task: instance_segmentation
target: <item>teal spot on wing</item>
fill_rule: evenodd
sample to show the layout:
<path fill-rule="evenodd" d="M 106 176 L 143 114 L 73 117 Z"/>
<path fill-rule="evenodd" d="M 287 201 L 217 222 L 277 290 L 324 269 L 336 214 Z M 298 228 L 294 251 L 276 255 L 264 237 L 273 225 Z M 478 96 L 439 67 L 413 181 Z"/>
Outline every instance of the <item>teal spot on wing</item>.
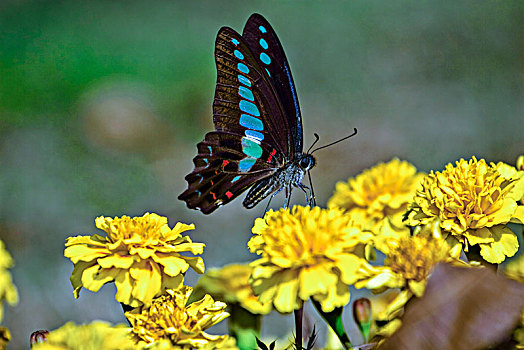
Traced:
<path fill-rule="evenodd" d="M 266 53 L 262 52 L 260 55 L 260 60 L 267 65 L 269 65 L 271 63 L 271 59 Z"/>
<path fill-rule="evenodd" d="M 256 161 L 256 160 L 257 159 L 248 157 L 243 159 L 238 163 L 238 165 L 239 171 L 244 172 L 245 172 L 249 171 Z"/>
<path fill-rule="evenodd" d="M 240 42 L 236 39 L 233 39 L 231 40 L 234 45 L 238 45 L 239 43 Z"/>
<path fill-rule="evenodd" d="M 246 128 L 256 130 L 262 131 L 264 128 L 263 129 L 263 124 L 261 120 L 250 115 L 244 114 L 242 114 L 240 118 L 240 125 Z"/>
<path fill-rule="evenodd" d="M 251 87 L 251 84 L 250 80 L 246 77 L 240 74 L 238 76 L 239 83 L 240 82 L 245 85 L 249 87 Z"/>
<path fill-rule="evenodd" d="M 256 158 L 256 159 L 260 158 L 263 152 L 263 151 L 260 145 L 250 139 L 246 137 L 242 137 L 242 149 L 243 153 L 250 157 Z"/>
<path fill-rule="evenodd" d="M 231 182 L 235 182 L 241 178 L 241 177 L 242 176 L 238 175 L 234 177 Z M 240 163 L 239 166 L 240 168 Z"/>
<path fill-rule="evenodd" d="M 249 130 L 245 130 L 245 135 L 249 138 L 253 139 L 259 142 L 263 140 L 264 139 L 264 135 L 261 133 L 257 131 Z"/>
<path fill-rule="evenodd" d="M 259 42 L 262 48 L 264 49 L 268 49 L 268 44 L 265 39 L 261 38 Z"/>
<path fill-rule="evenodd" d="M 267 68 L 265 69 L 269 77 L 271 77 L 271 75 L 268 69 Z"/>
<path fill-rule="evenodd" d="M 207 145 L 209 146 L 207 146 L 209 150 L 209 154 L 211 157 L 212 153 L 212 149 L 211 146 Z"/>
<path fill-rule="evenodd" d="M 266 33 L 267 31 L 265 27 L 261 26 L 259 26 L 259 30 L 263 33 Z"/>
<path fill-rule="evenodd" d="M 234 54 L 238 59 L 242 60 L 244 59 L 244 55 L 238 50 L 234 50 Z"/>
<path fill-rule="evenodd" d="M 250 101 L 254 101 L 254 97 L 252 91 L 249 89 L 243 86 L 239 86 L 239 95 L 245 99 Z"/>
<path fill-rule="evenodd" d="M 249 69 L 246 65 L 242 63 L 238 63 L 237 67 L 239 71 L 240 71 L 245 74 L 248 74 L 249 73 Z"/>
<path fill-rule="evenodd" d="M 245 100 L 241 100 L 239 103 L 239 106 L 242 111 L 246 113 L 248 113 L 254 116 L 260 116 L 260 113 L 256 105 L 252 103 Z"/>

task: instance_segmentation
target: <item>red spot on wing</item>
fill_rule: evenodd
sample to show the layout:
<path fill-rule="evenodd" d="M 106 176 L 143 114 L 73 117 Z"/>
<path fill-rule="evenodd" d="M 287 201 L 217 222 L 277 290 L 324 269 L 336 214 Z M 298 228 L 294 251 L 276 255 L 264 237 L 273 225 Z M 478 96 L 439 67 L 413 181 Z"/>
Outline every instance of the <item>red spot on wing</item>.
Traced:
<path fill-rule="evenodd" d="M 233 195 L 233 193 L 229 191 L 228 191 L 225 193 L 228 198 L 231 198 Z"/>
<path fill-rule="evenodd" d="M 272 158 L 276 153 L 276 149 L 273 149 L 268 158 L 267 162 L 270 163 Z"/>
<path fill-rule="evenodd" d="M 228 160 L 223 160 L 222 167 L 223 170 L 225 167 L 229 162 Z"/>
<path fill-rule="evenodd" d="M 211 196 L 212 194 L 213 200 L 214 200 L 218 199 L 216 198 L 216 194 L 214 192 L 210 192 Z"/>

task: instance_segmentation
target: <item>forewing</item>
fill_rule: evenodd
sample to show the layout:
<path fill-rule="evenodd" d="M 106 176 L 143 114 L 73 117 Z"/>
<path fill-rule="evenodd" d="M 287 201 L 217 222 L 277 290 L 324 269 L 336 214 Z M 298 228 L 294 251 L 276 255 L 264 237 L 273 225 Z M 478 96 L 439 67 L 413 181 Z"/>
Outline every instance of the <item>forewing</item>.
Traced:
<path fill-rule="evenodd" d="M 218 32 L 215 48 L 215 57 L 217 69 L 217 82 L 213 106 L 214 124 L 217 131 L 223 131 L 237 134 L 241 137 L 254 139 L 268 143 L 289 159 L 293 156 L 294 151 L 292 138 L 290 134 L 290 126 L 277 92 L 265 70 L 260 65 L 257 60 L 240 35 L 231 28 L 225 27 Z"/>
<path fill-rule="evenodd" d="M 258 14 L 253 14 L 248 20 L 243 31 L 242 38 L 261 66 L 268 74 L 277 93 L 280 102 L 283 108 L 288 124 L 290 128 L 288 138 L 292 139 L 291 143 L 294 148 L 294 152 L 301 153 L 303 148 L 303 132 L 302 121 L 298 99 L 290 68 L 281 44 L 274 30 L 265 18 Z"/>

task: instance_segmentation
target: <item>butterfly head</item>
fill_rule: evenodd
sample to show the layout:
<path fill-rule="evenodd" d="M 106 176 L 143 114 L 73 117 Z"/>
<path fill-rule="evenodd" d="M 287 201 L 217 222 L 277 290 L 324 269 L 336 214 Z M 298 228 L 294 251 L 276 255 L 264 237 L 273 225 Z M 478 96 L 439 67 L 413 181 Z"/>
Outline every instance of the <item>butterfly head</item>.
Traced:
<path fill-rule="evenodd" d="M 305 171 L 307 171 L 314 167 L 316 163 L 316 161 L 314 157 L 310 154 L 302 154 L 301 157 L 298 162 L 299 166 Z"/>

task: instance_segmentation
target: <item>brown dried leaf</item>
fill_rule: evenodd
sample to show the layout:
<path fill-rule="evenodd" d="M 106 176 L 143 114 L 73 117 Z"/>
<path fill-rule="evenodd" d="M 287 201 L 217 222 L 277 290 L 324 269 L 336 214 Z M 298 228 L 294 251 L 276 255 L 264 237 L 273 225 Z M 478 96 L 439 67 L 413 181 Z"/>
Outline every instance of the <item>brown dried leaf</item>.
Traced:
<path fill-rule="evenodd" d="M 428 282 L 425 294 L 419 299 L 415 299 L 410 302 L 402 319 L 403 324 L 399 330 L 379 347 L 380 350 L 425 349 L 445 349 L 462 350 L 483 349 L 491 345 L 495 345 L 507 338 L 517 323 L 524 306 L 524 285 L 495 274 L 491 269 L 483 268 L 470 268 L 454 267 L 447 264 L 440 264 L 433 272 Z"/>

